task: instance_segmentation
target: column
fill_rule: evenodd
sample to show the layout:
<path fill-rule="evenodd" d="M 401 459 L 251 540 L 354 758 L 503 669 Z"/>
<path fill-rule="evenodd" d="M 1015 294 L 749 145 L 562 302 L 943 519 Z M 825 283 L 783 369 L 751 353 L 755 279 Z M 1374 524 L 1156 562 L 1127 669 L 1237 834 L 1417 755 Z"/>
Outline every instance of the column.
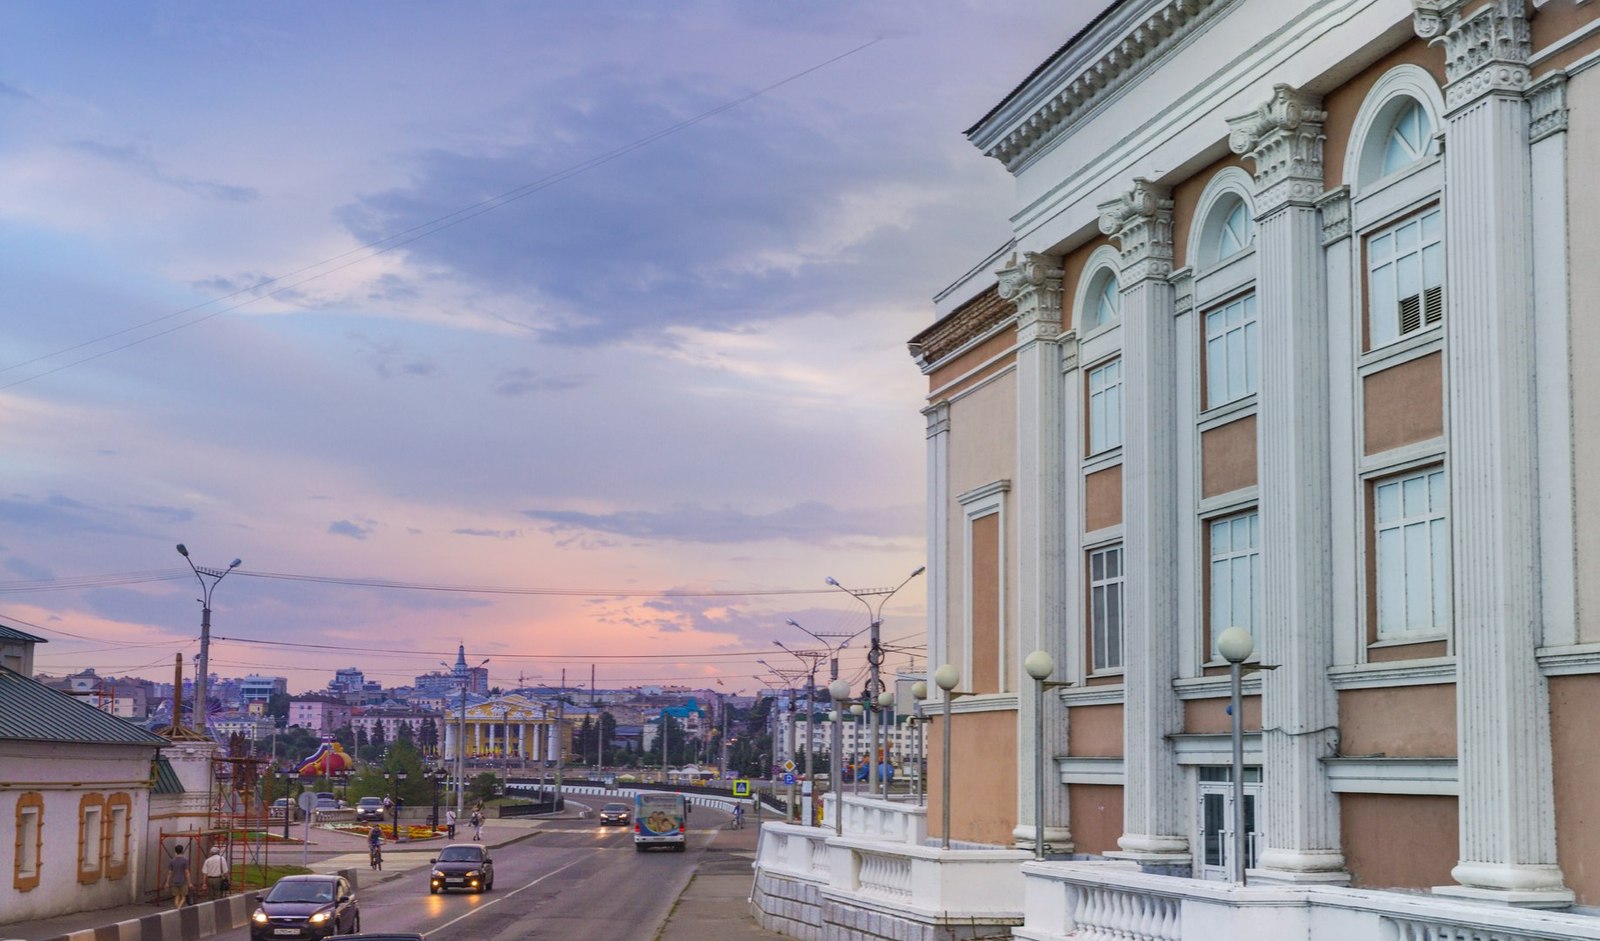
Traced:
<path fill-rule="evenodd" d="M 444 726 L 443 745 L 443 756 L 450 759 L 454 756 L 455 742 L 455 728 L 453 723 L 446 722 Z"/>
<path fill-rule="evenodd" d="M 926 586 L 929 635 L 927 680 L 930 698 L 940 694 L 930 678 L 933 670 L 949 660 L 947 604 L 950 562 L 949 528 L 950 508 L 949 475 L 950 403 L 945 399 L 926 406 L 922 412 L 926 421 L 926 481 L 928 498 L 927 521 L 927 563 L 929 567 Z"/>
<path fill-rule="evenodd" d="M 1061 511 L 1066 482 L 1064 397 L 1061 379 L 1062 283 L 1063 271 L 1059 257 L 1028 252 L 997 274 L 999 295 L 1017 304 L 1017 507 L 1019 634 L 1018 660 L 1038 648 L 1049 652 L 1058 665 L 1058 674 L 1067 667 L 1068 611 L 1074 610 L 1063 591 L 1066 519 Z M 1058 696 L 1048 690 L 1044 700 L 1044 740 L 1035 742 L 1037 698 L 1033 680 L 1020 670 L 1004 682 L 1019 693 L 1018 726 L 1018 803 L 1014 841 L 1031 847 L 1036 839 L 1034 759 L 1040 755 L 1045 763 L 1044 840 L 1051 852 L 1070 853 L 1074 850 L 1069 827 L 1067 794 L 1054 759 L 1066 755 L 1066 713 Z"/>
<path fill-rule="evenodd" d="M 1258 471 L 1261 530 L 1261 626 L 1256 648 L 1262 663 L 1273 667 L 1263 678 L 1263 842 L 1254 879 L 1269 882 L 1349 882 L 1341 847 L 1338 806 L 1321 759 L 1337 752 L 1338 703 L 1326 671 L 1332 661 L 1329 394 L 1322 227 L 1315 201 L 1323 194 L 1323 112 L 1318 98 L 1278 84 L 1271 99 L 1250 114 L 1230 119 L 1230 146 L 1255 164 L 1260 354 L 1258 401 Z"/>
<path fill-rule="evenodd" d="M 1183 776 L 1170 737 L 1183 732 L 1183 708 L 1173 687 L 1178 661 L 1176 541 L 1178 457 L 1176 451 L 1174 289 L 1168 278 L 1173 269 L 1172 204 L 1168 191 L 1140 177 L 1126 194 L 1099 206 L 1101 231 L 1118 240 L 1121 256 L 1120 276 L 1123 349 L 1124 442 L 1122 454 L 1125 571 L 1131 573 L 1124 585 L 1124 830 L 1116 857 L 1138 861 L 1143 868 L 1186 871 L 1190 862 Z"/>
<path fill-rule="evenodd" d="M 1445 47 L 1447 74 L 1445 229 L 1447 320 L 1448 465 L 1457 689 L 1460 860 L 1451 875 L 1460 884 L 1435 891 L 1533 906 L 1570 904 L 1556 855 L 1548 692 L 1535 658 L 1542 627 L 1533 279 L 1530 128 L 1528 101 L 1530 34 L 1525 0 L 1496 0 L 1466 13 L 1463 0 L 1416 2 L 1416 32 Z"/>

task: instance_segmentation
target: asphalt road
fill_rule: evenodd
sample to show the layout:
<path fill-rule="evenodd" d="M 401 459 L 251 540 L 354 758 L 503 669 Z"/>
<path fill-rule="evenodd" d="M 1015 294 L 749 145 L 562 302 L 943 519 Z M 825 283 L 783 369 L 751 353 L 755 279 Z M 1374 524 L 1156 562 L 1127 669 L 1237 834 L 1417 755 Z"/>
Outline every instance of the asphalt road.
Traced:
<path fill-rule="evenodd" d="M 493 850 L 494 890 L 485 894 L 428 894 L 428 866 L 411 870 L 398 879 L 362 888 L 357 892 L 363 932 L 417 932 L 430 941 L 519 941 L 539 937 L 572 941 L 652 941 L 674 902 L 691 878 L 714 831 L 690 829 L 687 853 L 658 850 L 640 853 L 633 848 L 631 827 L 600 827 L 594 819 L 548 819 L 533 837 Z M 718 827 L 727 817 L 713 810 L 696 808 L 704 824 Z M 249 941 L 248 929 L 217 936 L 228 941 Z"/>

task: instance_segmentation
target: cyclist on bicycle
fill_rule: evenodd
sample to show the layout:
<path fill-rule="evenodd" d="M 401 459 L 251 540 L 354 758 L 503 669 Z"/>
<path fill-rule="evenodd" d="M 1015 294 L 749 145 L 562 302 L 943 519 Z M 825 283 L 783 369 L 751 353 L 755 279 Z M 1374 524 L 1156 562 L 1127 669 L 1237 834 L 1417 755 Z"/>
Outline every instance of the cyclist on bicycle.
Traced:
<path fill-rule="evenodd" d="M 733 828 L 738 829 L 742 829 L 744 812 L 742 804 L 736 804 L 733 810 Z"/>
<path fill-rule="evenodd" d="M 370 828 L 368 836 L 370 864 L 373 869 L 381 869 L 382 859 L 382 852 L 381 847 L 383 838 L 380 828 L 375 825 Z"/>

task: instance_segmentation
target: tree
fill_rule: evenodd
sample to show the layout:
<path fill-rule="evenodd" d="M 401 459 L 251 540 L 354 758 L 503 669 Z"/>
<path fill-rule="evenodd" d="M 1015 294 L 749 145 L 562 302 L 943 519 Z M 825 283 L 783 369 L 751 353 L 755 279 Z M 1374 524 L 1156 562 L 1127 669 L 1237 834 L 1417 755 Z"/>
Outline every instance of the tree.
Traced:
<path fill-rule="evenodd" d="M 486 771 L 478 774 L 469 780 L 467 798 L 472 801 L 486 801 L 498 796 L 499 788 L 499 780 L 493 772 Z"/>
<path fill-rule="evenodd" d="M 370 738 L 371 745 L 377 748 L 382 749 L 387 745 L 387 736 L 383 721 L 374 722 Z"/>
<path fill-rule="evenodd" d="M 274 692 L 269 695 L 265 710 L 266 715 L 280 719 L 286 719 L 289 711 L 289 696 L 285 693 Z"/>
<path fill-rule="evenodd" d="M 420 733 L 420 745 L 425 754 L 434 755 L 438 753 L 439 745 L 439 726 L 435 718 L 430 716 L 422 722 Z"/>
<path fill-rule="evenodd" d="M 415 743 L 415 736 L 411 725 L 408 721 L 403 721 L 398 724 L 397 733 L 397 741 L 413 744 Z"/>

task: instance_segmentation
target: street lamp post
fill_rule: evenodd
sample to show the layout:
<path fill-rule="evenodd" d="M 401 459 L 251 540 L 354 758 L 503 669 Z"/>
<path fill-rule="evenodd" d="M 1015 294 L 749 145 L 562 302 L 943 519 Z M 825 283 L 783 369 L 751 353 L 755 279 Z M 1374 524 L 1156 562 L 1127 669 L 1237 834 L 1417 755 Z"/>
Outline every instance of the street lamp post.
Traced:
<path fill-rule="evenodd" d="M 1234 829 L 1232 871 L 1234 882 L 1242 886 L 1246 883 L 1245 866 L 1246 837 L 1244 822 L 1243 740 L 1242 691 L 1242 664 L 1253 652 L 1253 638 L 1248 630 L 1235 626 L 1222 631 L 1216 642 L 1217 651 L 1229 662 L 1231 691 L 1231 710 L 1233 817 L 1232 824 Z"/>
<path fill-rule="evenodd" d="M 1035 650 L 1024 659 L 1024 669 L 1035 682 L 1036 688 L 1035 715 L 1035 761 L 1034 800 L 1035 834 L 1034 856 L 1036 860 L 1043 860 L 1045 855 L 1044 790 L 1045 775 L 1044 766 L 1044 697 L 1048 678 L 1054 672 L 1055 664 L 1050 654 L 1043 650 Z"/>
<path fill-rule="evenodd" d="M 856 748 L 851 751 L 859 750 L 862 737 L 861 730 L 862 718 L 866 710 L 862 702 L 855 702 L 850 707 L 850 711 L 855 720 L 853 736 Z M 853 767 L 851 777 L 851 794 L 859 794 L 860 772 Z"/>
<path fill-rule="evenodd" d="M 439 807 L 440 783 L 445 774 L 443 767 L 434 767 L 427 772 L 432 784 L 432 808 L 430 820 L 430 826 L 437 831 L 439 824 Z"/>
<path fill-rule="evenodd" d="M 943 691 L 942 740 L 941 801 L 941 849 L 949 849 L 950 838 L 951 776 L 951 705 L 954 688 L 960 683 L 960 673 L 957 667 L 948 663 L 939 667 L 934 674 L 934 682 Z"/>
<path fill-rule="evenodd" d="M 292 770 L 279 772 L 285 782 L 284 789 L 284 829 L 283 836 L 284 840 L 289 840 L 289 828 L 291 809 L 295 805 L 290 795 L 293 783 L 298 779 L 298 773 Z"/>
<path fill-rule="evenodd" d="M 401 842 L 399 819 L 401 806 L 401 799 L 399 793 L 399 784 L 407 779 L 408 775 L 406 771 L 397 771 L 393 772 L 384 772 L 384 779 L 390 783 L 390 787 L 393 815 L 393 830 L 396 842 Z"/>
<path fill-rule="evenodd" d="M 826 578 L 826 583 L 854 597 L 867 607 L 870 619 L 870 645 L 867 657 L 870 671 L 869 700 L 874 706 L 874 711 L 867 717 L 870 742 L 869 769 L 869 793 L 879 794 L 884 791 L 878 779 L 877 756 L 879 744 L 879 725 L 874 697 L 881 691 L 880 678 L 880 669 L 884 656 L 880 635 L 883 608 L 889 599 L 901 588 L 926 570 L 926 566 L 919 566 L 898 585 L 892 588 L 853 590 L 845 587 L 831 576 Z M 877 604 L 875 609 L 869 598 L 877 598 Z"/>
<path fill-rule="evenodd" d="M 925 798 L 923 732 L 922 704 L 927 697 L 927 682 L 920 680 L 912 683 L 913 709 L 913 720 L 915 724 L 913 729 L 914 777 L 916 800 L 918 807 L 922 806 Z"/>
<path fill-rule="evenodd" d="M 835 705 L 834 710 L 830 712 L 831 732 L 830 743 L 830 790 L 833 795 L 835 804 L 835 825 L 836 835 L 842 834 L 843 801 L 842 780 L 843 755 L 842 742 L 842 713 L 851 694 L 849 682 L 835 677 L 828 686 L 829 694 Z M 834 659 L 834 669 L 837 670 L 837 659 Z"/>
<path fill-rule="evenodd" d="M 190 566 L 202 588 L 202 615 L 199 660 L 195 681 L 194 724 L 196 730 L 203 733 L 206 727 L 207 716 L 206 705 L 206 688 L 209 666 L 210 603 L 213 591 L 222 578 L 242 563 L 237 557 L 225 568 L 198 567 L 193 562 L 185 545 L 180 542 L 175 548 Z M 174 716 L 174 728 L 179 724 L 179 716 Z"/>
<path fill-rule="evenodd" d="M 461 676 L 460 691 L 460 710 L 458 715 L 456 745 L 454 758 L 456 785 L 456 810 L 458 818 L 464 816 L 465 810 L 464 802 L 465 784 L 465 760 L 466 703 L 468 679 L 471 674 L 471 669 Z M 476 665 L 480 668 L 490 662 L 490 658 L 486 658 Z M 451 664 L 440 661 L 441 666 L 452 668 Z"/>

